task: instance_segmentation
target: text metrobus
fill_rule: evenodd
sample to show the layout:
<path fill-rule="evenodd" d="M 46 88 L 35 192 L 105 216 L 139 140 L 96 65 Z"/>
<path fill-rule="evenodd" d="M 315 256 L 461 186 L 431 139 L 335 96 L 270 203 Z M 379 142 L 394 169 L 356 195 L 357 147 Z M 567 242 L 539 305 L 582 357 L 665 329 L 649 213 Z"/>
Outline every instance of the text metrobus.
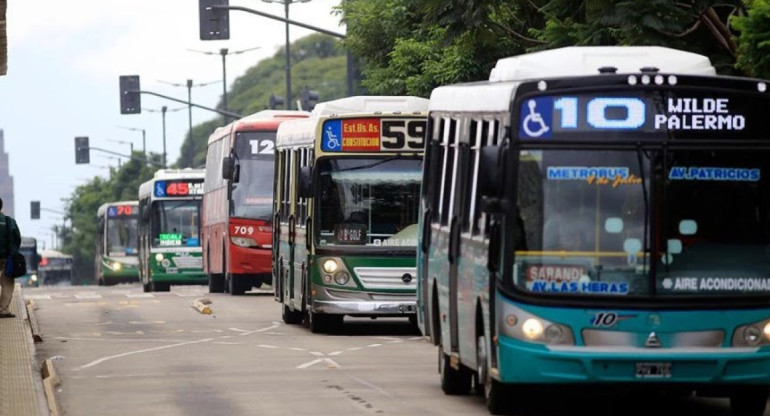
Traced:
<path fill-rule="evenodd" d="M 739 414 L 763 414 L 770 382 L 770 267 L 765 251 L 770 239 L 770 181 L 766 180 L 770 165 L 767 115 L 770 103 L 765 81 L 715 76 L 707 57 L 661 48 L 565 48 L 500 60 L 489 82 L 440 87 L 432 93 L 421 208 L 423 214 L 418 257 L 420 326 L 440 348 L 442 387 L 449 394 L 467 393 L 475 375 L 482 384 L 490 412 L 500 412 L 509 404 L 506 390 L 521 385 L 600 383 L 607 387 L 620 383 L 665 389 L 679 388 L 727 396 Z M 543 78 L 517 77 L 538 72 Z"/>

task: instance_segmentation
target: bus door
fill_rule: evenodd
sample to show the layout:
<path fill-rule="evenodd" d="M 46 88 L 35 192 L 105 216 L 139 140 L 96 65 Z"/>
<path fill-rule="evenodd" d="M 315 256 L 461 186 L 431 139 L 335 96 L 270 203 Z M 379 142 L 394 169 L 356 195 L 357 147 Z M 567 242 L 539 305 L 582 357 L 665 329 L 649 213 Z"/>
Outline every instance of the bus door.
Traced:
<path fill-rule="evenodd" d="M 460 163 L 461 157 L 467 153 L 460 148 L 458 125 L 462 121 L 451 120 L 448 129 L 448 141 L 446 151 L 446 168 L 444 172 L 445 185 L 442 212 L 442 223 L 448 224 L 449 230 L 447 256 L 449 267 L 448 277 L 450 330 L 450 346 L 452 352 L 459 352 L 459 301 L 458 266 L 460 250 L 461 212 L 462 203 L 461 192 L 462 183 L 460 179 L 465 177 L 465 172 L 459 172 L 458 169 L 467 165 L 466 163 Z"/>

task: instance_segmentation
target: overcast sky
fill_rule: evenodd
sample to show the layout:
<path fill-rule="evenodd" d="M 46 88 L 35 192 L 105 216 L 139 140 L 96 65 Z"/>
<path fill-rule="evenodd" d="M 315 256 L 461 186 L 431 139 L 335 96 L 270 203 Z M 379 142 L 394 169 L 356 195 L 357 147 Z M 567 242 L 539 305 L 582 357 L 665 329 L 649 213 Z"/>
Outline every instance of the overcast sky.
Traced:
<path fill-rule="evenodd" d="M 187 78 L 199 83 L 222 80 L 220 49 L 226 47 L 234 51 L 256 47 L 261 49 L 227 57 L 228 86 L 249 67 L 274 54 L 285 42 L 285 23 L 233 10 L 230 17 L 230 41 L 199 41 L 198 0 L 15 0 L 8 3 L 8 74 L 0 77 L 0 127 L 5 133 L 5 151 L 10 155 L 10 169 L 15 181 L 15 214 L 23 235 L 36 237 L 51 245 L 53 224 L 62 222 L 56 214 L 43 212 L 41 220 L 30 221 L 30 200 L 40 200 L 43 208 L 62 211 L 74 188 L 95 176 L 109 174 L 104 167 L 118 162 L 92 151 L 91 166 L 74 164 L 74 136 L 89 136 L 91 145 L 128 154 L 129 145 L 108 140 L 133 141 L 136 151 L 142 148 L 141 132 L 122 129 L 117 126 L 146 129 L 148 151 L 162 153 L 162 131 L 161 114 L 144 111 L 139 115 L 120 115 L 119 110 L 118 77 L 122 75 L 140 75 L 142 89 L 187 100 L 187 90 L 157 81 L 185 84 Z M 313 0 L 290 5 L 290 19 L 342 33 L 346 31 L 331 10 L 340 0 Z M 169 162 L 176 161 L 188 124 L 188 113 L 185 109 L 167 113 L 167 149 Z M 222 82 L 192 89 L 193 103 L 214 107 L 222 95 Z M 254 0 L 230 0 L 231 5 L 244 6 L 283 17 L 284 5 Z M 143 94 L 142 108 L 159 110 L 165 104 L 171 110 L 185 106 Z M 193 109 L 193 125 L 216 117 L 215 113 Z M 291 40 L 311 34 L 309 30 L 291 27 Z M 215 52 L 213 56 L 191 52 L 186 49 Z"/>

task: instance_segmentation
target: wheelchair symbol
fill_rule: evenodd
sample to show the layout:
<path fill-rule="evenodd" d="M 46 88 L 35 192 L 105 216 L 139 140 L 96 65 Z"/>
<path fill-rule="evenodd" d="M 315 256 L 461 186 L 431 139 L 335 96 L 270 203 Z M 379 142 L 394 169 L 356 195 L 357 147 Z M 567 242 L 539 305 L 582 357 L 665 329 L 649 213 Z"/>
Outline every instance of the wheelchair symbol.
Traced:
<path fill-rule="evenodd" d="M 527 104 L 529 108 L 529 114 L 523 119 L 522 128 L 526 134 L 531 137 L 539 137 L 550 130 L 540 113 L 536 112 L 536 104 L 535 100 L 529 100 Z M 535 130 L 530 127 L 533 123 L 536 128 Z"/>
<path fill-rule="evenodd" d="M 326 131 L 325 133 L 327 137 L 327 141 L 326 146 L 329 150 L 333 150 L 337 149 L 341 147 L 341 145 L 338 138 L 334 133 L 331 128 L 331 126 L 327 126 Z"/>
<path fill-rule="evenodd" d="M 164 183 L 156 183 L 155 190 L 156 188 L 155 192 L 156 196 L 160 197 L 165 196 L 165 194 Z"/>

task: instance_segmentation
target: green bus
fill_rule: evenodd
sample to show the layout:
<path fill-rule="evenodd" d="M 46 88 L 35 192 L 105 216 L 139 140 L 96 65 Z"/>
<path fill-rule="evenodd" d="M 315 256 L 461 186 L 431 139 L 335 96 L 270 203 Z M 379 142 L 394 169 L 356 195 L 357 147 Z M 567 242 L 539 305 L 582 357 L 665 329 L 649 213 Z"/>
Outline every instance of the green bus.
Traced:
<path fill-rule="evenodd" d="M 138 201 L 121 201 L 106 203 L 100 206 L 97 211 L 97 229 L 95 255 L 95 280 L 97 285 L 111 285 L 122 282 L 139 281 L 138 256 Z"/>
<path fill-rule="evenodd" d="M 145 292 L 170 290 L 170 285 L 199 284 L 207 284 L 207 278 L 202 265 L 202 251 L 200 241 L 201 217 L 201 203 L 203 192 L 204 170 L 187 168 L 180 170 L 158 170 L 152 179 L 139 186 L 139 256 L 140 278 Z"/>
<path fill-rule="evenodd" d="M 422 164 L 423 136 L 425 131 L 427 100 L 415 97 L 370 97 L 347 98 L 318 104 L 308 119 L 284 122 L 279 126 L 276 141 L 275 205 L 273 223 L 273 284 L 277 300 L 282 303 L 284 323 L 299 323 L 306 317 L 312 333 L 331 331 L 339 328 L 345 315 L 374 317 L 404 316 L 415 322 L 416 290 L 415 267 L 418 202 Z"/>

